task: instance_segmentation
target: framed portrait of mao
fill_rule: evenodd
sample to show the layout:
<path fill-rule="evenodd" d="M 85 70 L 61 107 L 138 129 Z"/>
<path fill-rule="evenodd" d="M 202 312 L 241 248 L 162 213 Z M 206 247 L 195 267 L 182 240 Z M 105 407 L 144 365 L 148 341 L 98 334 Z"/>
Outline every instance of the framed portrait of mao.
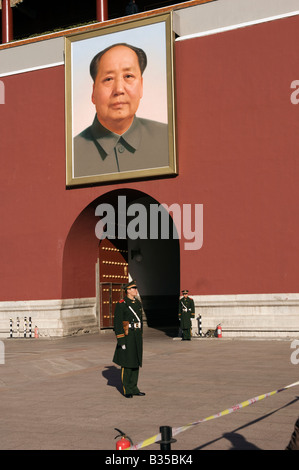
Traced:
<path fill-rule="evenodd" d="M 90 185 L 158 177 L 177 174 L 177 167 L 175 137 L 175 110 L 174 93 L 172 13 L 126 22 L 65 37 L 66 85 L 66 187 Z"/>

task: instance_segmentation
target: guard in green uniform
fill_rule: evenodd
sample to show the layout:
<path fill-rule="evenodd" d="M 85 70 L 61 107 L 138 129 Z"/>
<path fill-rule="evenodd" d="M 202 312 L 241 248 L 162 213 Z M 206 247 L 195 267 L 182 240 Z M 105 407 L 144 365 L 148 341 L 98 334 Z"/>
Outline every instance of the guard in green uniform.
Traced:
<path fill-rule="evenodd" d="M 182 340 L 191 340 L 191 327 L 192 329 L 191 318 L 195 318 L 195 310 L 194 303 L 193 299 L 188 296 L 189 290 L 182 290 L 183 297 L 179 300 L 179 315 L 180 325 L 182 332 Z"/>
<path fill-rule="evenodd" d="M 124 395 L 127 398 L 132 398 L 133 395 L 140 396 L 146 395 L 142 391 L 141 393 L 137 385 L 139 373 L 139 369 L 142 365 L 143 344 L 142 331 L 142 306 L 140 301 L 136 298 L 137 292 L 136 281 L 132 281 L 125 286 L 126 297 L 116 304 L 114 315 L 114 330 L 116 335 L 117 343 L 113 359 L 113 362 L 121 366 L 121 377 Z"/>

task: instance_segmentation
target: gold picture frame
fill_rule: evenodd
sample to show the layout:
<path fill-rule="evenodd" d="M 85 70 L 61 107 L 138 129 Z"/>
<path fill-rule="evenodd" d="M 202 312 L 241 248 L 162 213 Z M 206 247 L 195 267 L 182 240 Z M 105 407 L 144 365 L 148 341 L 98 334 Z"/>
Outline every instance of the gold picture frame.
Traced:
<path fill-rule="evenodd" d="M 172 22 L 172 12 L 148 18 L 140 19 L 69 36 L 65 38 L 65 75 L 66 91 L 65 95 L 66 123 L 66 187 L 106 184 L 107 183 L 175 175 L 177 174 L 177 164 L 175 138 L 174 62 L 173 57 L 173 46 L 174 36 Z M 117 147 L 103 150 L 100 130 L 95 134 L 93 125 L 98 124 L 98 109 L 92 99 L 94 82 L 90 74 L 90 63 L 98 52 L 119 44 L 137 47 L 146 53 L 147 64 L 142 77 L 143 87 L 143 95 L 133 122 L 141 122 L 146 131 L 138 141 L 143 143 L 132 147 L 124 141 L 120 142 L 119 136 L 114 133 L 109 142 L 117 142 L 121 149 L 121 144 L 125 142 L 125 152 L 129 151 L 126 159 L 117 154 Z M 147 130 L 148 123 L 157 123 L 156 127 Z M 156 129 L 160 129 L 161 137 L 156 134 Z"/>

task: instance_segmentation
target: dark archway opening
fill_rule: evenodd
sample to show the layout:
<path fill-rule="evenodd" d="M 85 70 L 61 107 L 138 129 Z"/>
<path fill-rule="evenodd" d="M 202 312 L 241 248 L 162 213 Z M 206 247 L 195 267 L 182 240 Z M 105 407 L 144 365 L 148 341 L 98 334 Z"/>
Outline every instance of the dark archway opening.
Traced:
<path fill-rule="evenodd" d="M 115 242 L 108 236 L 109 240 L 118 247 L 117 238 L 126 236 L 128 247 L 128 268 L 130 277 L 136 280 L 143 305 L 148 326 L 156 328 L 178 327 L 178 303 L 180 284 L 180 250 L 179 241 L 172 217 L 157 201 L 150 196 L 139 191 L 127 189 L 122 189 L 109 192 L 95 200 L 84 209 L 73 223 L 65 243 L 63 263 L 62 290 L 62 298 L 77 298 L 96 297 L 96 285 L 97 279 L 95 267 L 98 261 L 100 241 L 96 233 L 96 224 L 104 218 L 95 215 L 97 210 L 110 206 L 115 220 L 109 220 L 110 228 L 105 224 L 104 231 L 110 231 L 110 235 L 115 234 Z"/>

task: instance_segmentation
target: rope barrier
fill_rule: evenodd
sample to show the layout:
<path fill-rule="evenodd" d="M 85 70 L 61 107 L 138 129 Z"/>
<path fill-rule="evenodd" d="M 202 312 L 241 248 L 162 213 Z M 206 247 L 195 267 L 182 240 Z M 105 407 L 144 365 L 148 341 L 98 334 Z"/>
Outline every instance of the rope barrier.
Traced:
<path fill-rule="evenodd" d="M 206 418 L 193 422 L 181 427 L 173 428 L 172 432 L 172 436 L 178 435 L 178 434 L 187 430 L 201 423 L 224 416 L 246 407 L 264 399 L 286 390 L 292 387 L 299 385 L 299 381 L 294 383 L 286 386 L 282 388 L 247 400 L 231 407 L 216 414 L 210 416 Z M 124 450 L 137 450 L 146 447 L 155 443 L 161 440 L 161 433 L 159 433 L 150 438 L 149 438 L 138 444 L 131 446 Z"/>

